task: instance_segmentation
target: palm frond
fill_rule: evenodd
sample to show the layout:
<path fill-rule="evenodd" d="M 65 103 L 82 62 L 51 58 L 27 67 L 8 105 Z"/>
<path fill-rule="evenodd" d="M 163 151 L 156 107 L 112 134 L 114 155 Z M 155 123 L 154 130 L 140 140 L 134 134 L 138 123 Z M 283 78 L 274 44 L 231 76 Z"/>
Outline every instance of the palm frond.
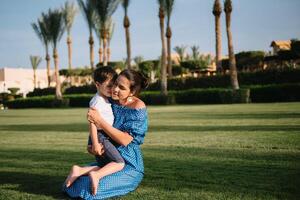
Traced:
<path fill-rule="evenodd" d="M 33 69 L 36 70 L 39 64 L 41 63 L 42 59 L 40 56 L 32 56 L 31 54 L 30 58 L 31 64 Z"/>
<path fill-rule="evenodd" d="M 64 12 L 64 19 L 68 35 L 69 35 L 74 21 L 76 15 L 78 10 L 77 9 L 77 8 L 74 3 L 70 3 L 68 0 L 66 3 L 65 1 L 65 4 L 63 8 Z"/>
<path fill-rule="evenodd" d="M 165 0 L 165 6 L 164 4 L 165 8 L 164 10 L 166 11 L 167 15 L 167 24 L 169 24 L 171 15 L 173 10 L 174 5 L 174 1 L 176 0 Z"/>
<path fill-rule="evenodd" d="M 65 30 L 65 25 L 63 20 L 63 16 L 64 14 L 61 10 L 57 9 L 53 10 L 49 9 L 48 14 L 44 17 L 47 17 L 47 26 L 49 33 L 51 37 L 51 41 L 54 48 L 56 48 L 57 44 L 57 43 L 61 38 Z"/>
<path fill-rule="evenodd" d="M 46 19 L 42 16 L 43 17 L 40 17 L 36 23 L 31 23 L 31 25 L 34 31 L 40 40 L 46 48 L 48 48 L 48 44 L 50 41 L 50 35 L 48 30 L 47 25 L 45 20 L 48 20 Z"/>
<path fill-rule="evenodd" d="M 79 7 L 84 18 L 87 23 L 89 29 L 90 35 L 92 32 L 93 27 L 94 29 L 94 23 L 93 23 L 95 12 L 95 5 L 97 0 L 86 0 L 84 4 L 84 1 L 82 0 L 77 0 Z"/>
<path fill-rule="evenodd" d="M 122 0 L 122 5 L 124 9 L 126 15 L 127 15 L 128 7 L 130 3 L 130 0 Z"/>
<path fill-rule="evenodd" d="M 107 27 L 108 20 L 110 19 L 112 15 L 116 10 L 120 2 L 120 0 L 97 0 L 96 3 L 96 9 L 98 16 L 99 14 L 100 23 L 101 21 L 101 26 Z"/>

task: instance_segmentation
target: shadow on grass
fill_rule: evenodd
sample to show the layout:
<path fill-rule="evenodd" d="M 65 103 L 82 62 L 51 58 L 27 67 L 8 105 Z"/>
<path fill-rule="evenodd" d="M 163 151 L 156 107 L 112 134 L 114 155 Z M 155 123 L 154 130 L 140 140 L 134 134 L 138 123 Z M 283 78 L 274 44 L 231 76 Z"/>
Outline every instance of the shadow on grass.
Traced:
<path fill-rule="evenodd" d="M 0 185 L 9 184 L 17 185 L 17 187 L 12 188 L 8 188 L 8 190 L 13 190 L 25 193 L 33 194 L 38 195 L 42 195 L 52 197 L 56 199 L 68 199 L 66 195 L 61 192 L 62 181 L 63 181 L 65 177 L 52 175 L 48 175 L 34 174 L 27 172 L 1 172 L 0 170 Z"/>
<path fill-rule="evenodd" d="M 231 193 L 235 197 L 242 195 L 248 195 L 264 199 L 266 195 L 279 199 L 299 199 L 300 194 L 297 186 L 300 184 L 300 175 L 298 167 L 300 155 L 296 153 L 285 153 L 281 152 L 263 153 L 249 151 L 214 149 L 209 149 L 189 147 L 160 147 L 150 148 L 144 148 L 145 172 L 145 177 L 140 187 L 149 188 L 158 191 L 164 191 L 167 193 L 172 193 L 172 191 L 183 191 L 191 193 L 195 193 L 199 191 L 207 191 L 215 193 Z M 2 152 L 0 159 L 1 167 L 0 166 L 0 185 L 9 184 L 16 184 L 19 186 L 13 189 L 23 193 L 50 196 L 57 199 L 67 198 L 61 192 L 61 185 L 67 175 L 70 165 L 82 162 L 88 163 L 90 162 L 79 158 L 85 155 L 75 152 L 51 150 L 43 150 L 38 153 L 34 150 L 22 150 L 22 151 L 11 149 Z M 30 158 L 34 163 L 34 168 L 45 167 L 49 172 L 42 171 L 34 173 L 30 170 L 33 166 L 27 159 Z M 4 166 L 10 170 L 1 171 Z M 14 162 L 14 161 L 25 159 L 24 162 Z M 93 163 L 93 158 L 88 159 Z M 10 162 L 5 162 L 5 160 L 10 160 Z M 41 161 L 41 164 L 35 162 Z M 13 172 L 16 168 L 17 172 Z M 47 159 L 49 163 L 47 166 Z"/>
<path fill-rule="evenodd" d="M 180 125 L 161 125 L 163 126 L 155 125 L 149 125 L 149 131 L 183 131 L 181 132 L 190 131 L 220 131 L 225 132 L 225 131 L 229 132 L 234 131 L 300 131 L 300 125 L 254 125 L 234 126 L 236 125 L 228 126 L 217 126 L 197 125 L 186 125 L 188 126 Z M 10 131 L 31 132 L 37 132 L 35 131 L 42 132 L 87 132 L 88 128 L 86 122 L 81 124 L 55 124 L 23 125 L 1 125 L 0 130 L 5 131 Z"/>

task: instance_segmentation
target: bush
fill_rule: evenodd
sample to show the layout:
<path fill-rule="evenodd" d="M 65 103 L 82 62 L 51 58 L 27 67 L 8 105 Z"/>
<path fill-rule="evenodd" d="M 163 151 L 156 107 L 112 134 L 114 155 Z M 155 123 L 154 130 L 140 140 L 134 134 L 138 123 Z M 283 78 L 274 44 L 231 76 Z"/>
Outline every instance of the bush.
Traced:
<path fill-rule="evenodd" d="M 144 104 L 151 105 L 169 105 L 174 104 L 176 103 L 175 96 L 171 91 L 167 96 L 163 95 L 158 92 L 143 92 L 141 95 L 141 99 L 146 103 Z"/>
<path fill-rule="evenodd" d="M 56 97 L 54 96 L 43 96 L 41 97 L 22 98 L 21 98 L 6 102 L 6 105 L 10 108 L 51 108 L 64 107 L 68 107 L 69 105 L 69 99 L 58 100 L 54 98 Z"/>
<path fill-rule="evenodd" d="M 75 86 L 70 87 L 66 89 L 65 90 L 64 94 L 87 94 L 87 93 L 91 94 L 95 94 L 97 91 L 96 86 L 93 84 L 89 85 L 86 85 L 77 87 Z"/>
<path fill-rule="evenodd" d="M 82 94 L 78 95 L 67 95 L 64 97 L 69 99 L 69 106 L 72 107 L 89 107 L 89 102 L 93 96 L 92 94 Z"/>
<path fill-rule="evenodd" d="M 285 84 L 281 85 L 277 85 L 257 86 L 252 86 L 251 89 L 251 101 L 254 102 L 258 103 L 265 102 L 287 102 L 300 101 L 300 84 Z"/>
<path fill-rule="evenodd" d="M 31 92 L 29 92 L 26 96 L 28 97 L 41 96 L 54 95 L 56 91 L 57 90 L 53 87 L 48 87 L 50 88 L 46 88 L 40 89 L 41 88 L 36 88 Z"/>
<path fill-rule="evenodd" d="M 285 69 L 281 70 L 268 70 L 253 72 L 246 72 L 238 73 L 238 78 L 240 86 L 259 85 L 277 84 L 290 83 L 299 83 L 300 69 Z M 168 80 L 168 90 L 184 90 L 196 88 L 230 88 L 231 86 L 230 79 L 230 75 L 217 75 L 215 76 L 204 77 L 198 78 L 192 78 L 192 77 L 184 79 L 172 79 Z M 150 91 L 155 91 L 160 90 L 160 83 L 158 80 L 157 82 L 150 84 L 147 90 Z"/>

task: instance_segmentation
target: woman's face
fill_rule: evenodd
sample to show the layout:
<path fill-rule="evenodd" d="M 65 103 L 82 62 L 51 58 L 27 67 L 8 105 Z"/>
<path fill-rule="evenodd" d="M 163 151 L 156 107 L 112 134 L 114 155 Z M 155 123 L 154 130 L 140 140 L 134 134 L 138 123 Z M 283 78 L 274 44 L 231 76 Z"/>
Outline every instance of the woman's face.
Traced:
<path fill-rule="evenodd" d="M 118 101 L 126 100 L 128 96 L 132 95 L 131 91 L 130 90 L 130 81 L 124 76 L 120 75 L 115 82 L 115 83 L 112 90 L 112 98 L 115 100 L 120 100 Z"/>

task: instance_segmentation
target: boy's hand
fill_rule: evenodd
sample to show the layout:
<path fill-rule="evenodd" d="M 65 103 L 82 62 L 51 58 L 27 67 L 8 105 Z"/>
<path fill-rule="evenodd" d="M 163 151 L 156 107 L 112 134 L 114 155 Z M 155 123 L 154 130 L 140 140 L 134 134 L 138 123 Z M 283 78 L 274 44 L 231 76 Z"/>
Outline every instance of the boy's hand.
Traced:
<path fill-rule="evenodd" d="M 97 142 L 96 143 L 92 145 L 92 150 L 95 154 L 93 155 L 102 155 L 104 153 L 104 149 L 102 144 Z"/>

